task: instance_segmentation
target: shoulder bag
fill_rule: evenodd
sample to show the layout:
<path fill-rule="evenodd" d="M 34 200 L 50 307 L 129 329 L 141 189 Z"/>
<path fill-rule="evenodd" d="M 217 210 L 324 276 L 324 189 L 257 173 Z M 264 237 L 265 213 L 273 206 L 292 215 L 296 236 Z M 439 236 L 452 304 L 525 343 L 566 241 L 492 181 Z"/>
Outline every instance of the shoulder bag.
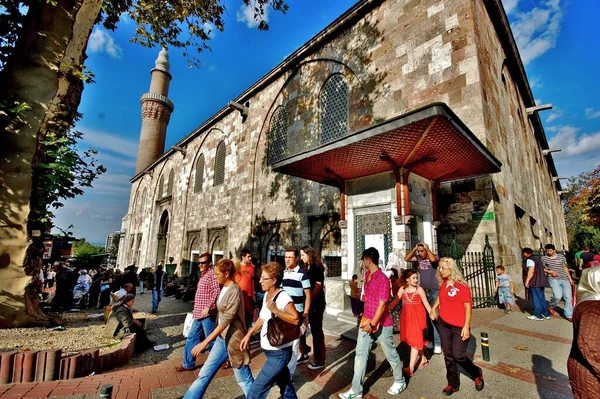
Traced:
<path fill-rule="evenodd" d="M 267 326 L 267 338 L 271 346 L 277 347 L 293 341 L 299 338 L 300 334 L 300 327 L 291 323 L 289 323 L 272 313 Z M 275 302 L 282 290 L 280 290 L 273 299 L 273 302 Z"/>

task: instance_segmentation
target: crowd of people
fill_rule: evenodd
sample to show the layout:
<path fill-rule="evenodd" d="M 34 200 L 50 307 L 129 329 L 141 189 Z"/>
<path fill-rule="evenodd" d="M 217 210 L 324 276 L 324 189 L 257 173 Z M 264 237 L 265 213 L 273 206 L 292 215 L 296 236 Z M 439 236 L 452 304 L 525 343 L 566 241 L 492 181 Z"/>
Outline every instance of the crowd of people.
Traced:
<path fill-rule="evenodd" d="M 186 285 L 175 275 L 168 281 L 160 263 L 155 270 L 144 268 L 137 276 L 135 267 L 128 267 L 124 274 L 110 270 L 74 271 L 66 264 L 56 264 L 57 308 L 67 301 L 68 286 L 90 285 L 90 305 L 112 305 L 113 333 L 137 333 L 136 350 L 142 351 L 152 345 L 140 323 L 134 319 L 131 309 L 138 287 L 140 296 L 146 290 L 152 290 L 152 312 L 157 312 L 163 293 L 182 296 L 193 291 L 192 320 L 186 340 L 182 365 L 175 368 L 176 373 L 195 369 L 197 356 L 209 352 L 197 378 L 185 394 L 184 399 L 202 398 L 212 379 L 220 368 L 231 368 L 246 398 L 265 398 L 276 384 L 284 399 L 297 398 L 293 382 L 298 363 L 309 362 L 308 369 L 318 370 L 325 367 L 327 361 L 323 321 L 325 306 L 325 268 L 317 251 L 308 245 L 299 250 L 291 246 L 285 250 L 284 266 L 274 262 L 263 265 L 256 277 L 251 251 L 243 249 L 239 260 L 221 259 L 213 266 L 211 253 L 199 255 L 197 279 Z M 387 270 L 381 268 L 377 248 L 367 248 L 362 255 L 363 276 L 354 275 L 350 283 L 352 311 L 359 321 L 351 388 L 337 395 L 342 399 L 361 398 L 369 353 L 377 340 L 390 366 L 394 381 L 387 392 L 391 395 L 400 394 L 406 387 L 406 377 L 411 377 L 429 364 L 425 349 L 444 356 L 447 384 L 442 393 L 448 396 L 460 390 L 459 365 L 473 381 L 478 392 L 485 387 L 482 370 L 467 355 L 472 312 L 471 290 L 455 260 L 436 256 L 426 244 L 420 243 L 406 254 L 405 261 L 414 263 L 412 268 L 403 269 L 390 257 Z M 574 323 L 576 333 L 568 366 L 574 392 L 596 392 L 599 387 L 590 387 L 589 374 L 596 373 L 598 348 L 590 348 L 589 333 L 599 330 L 598 319 L 600 299 L 600 269 L 584 248 L 576 264 L 581 266 L 580 301 L 589 301 L 573 309 L 572 297 L 575 283 L 565 257 L 557 253 L 553 244 L 547 244 L 545 256 L 537 256 L 531 248 L 523 248 L 523 281 L 527 296 L 533 304 L 533 313 L 528 319 L 538 321 L 549 319 L 555 312 L 560 300 L 564 301 L 563 316 Z M 515 285 L 503 266 L 497 265 L 495 288 L 505 312 L 510 313 L 515 303 Z M 269 326 L 275 318 L 296 326 L 304 326 L 293 339 L 277 345 L 270 339 Z M 257 339 L 266 356 L 266 361 L 256 378 L 250 371 L 250 343 Z M 410 348 L 408 362 L 403 365 L 393 338 L 395 332 L 400 332 L 400 342 Z M 313 348 L 307 345 L 305 329 L 310 326 Z M 548 286 L 553 291 L 550 303 L 546 302 L 544 290 Z M 53 285 L 52 274 L 44 271 L 49 286 Z M 259 281 L 260 291 L 255 290 L 255 277 Z"/>

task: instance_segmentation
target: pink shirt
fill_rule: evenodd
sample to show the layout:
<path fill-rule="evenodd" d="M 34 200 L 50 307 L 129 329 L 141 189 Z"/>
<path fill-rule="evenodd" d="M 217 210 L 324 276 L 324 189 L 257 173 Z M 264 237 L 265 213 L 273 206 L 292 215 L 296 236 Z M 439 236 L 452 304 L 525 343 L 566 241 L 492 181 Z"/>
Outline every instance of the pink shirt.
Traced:
<path fill-rule="evenodd" d="M 390 297 L 390 282 L 387 276 L 379 269 L 372 274 L 370 280 L 369 277 L 370 273 L 368 270 L 365 275 L 365 279 L 363 299 L 364 303 L 364 311 L 363 316 L 371 320 L 375 315 L 380 302 L 381 301 L 388 302 Z M 394 325 L 387 307 L 387 305 L 379 321 L 382 327 L 387 327 Z"/>
<path fill-rule="evenodd" d="M 209 316 L 213 318 L 217 316 L 216 300 L 220 292 L 220 285 L 216 282 L 214 272 L 214 267 L 212 267 L 204 273 L 202 273 L 198 282 L 193 311 L 193 319 L 202 319 L 201 313 L 204 308 L 209 308 Z"/>

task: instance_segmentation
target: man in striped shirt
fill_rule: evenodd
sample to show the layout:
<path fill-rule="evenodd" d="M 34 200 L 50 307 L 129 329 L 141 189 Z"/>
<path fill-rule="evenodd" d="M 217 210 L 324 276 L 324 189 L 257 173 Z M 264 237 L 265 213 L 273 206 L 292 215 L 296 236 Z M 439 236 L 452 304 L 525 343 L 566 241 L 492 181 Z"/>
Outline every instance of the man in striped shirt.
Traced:
<path fill-rule="evenodd" d="M 572 302 L 572 287 L 575 285 L 570 274 L 566 258 L 562 255 L 556 253 L 554 244 L 547 244 L 545 248 L 547 255 L 541 258 L 547 272 L 550 285 L 552 292 L 552 298 L 550 302 L 549 313 L 554 316 L 554 309 L 560 299 L 564 299 L 564 317 L 570 322 L 572 322 L 573 309 Z"/>
<path fill-rule="evenodd" d="M 297 265 L 299 253 L 298 249 L 294 247 L 288 247 L 285 252 L 285 260 L 286 268 L 283 277 L 281 286 L 290 296 L 293 300 L 298 314 L 305 318 L 308 316 L 311 302 L 311 285 L 309 277 L 306 271 Z M 300 339 L 294 341 L 292 348 L 292 357 L 288 365 L 290 375 L 292 379 L 298 362 L 298 358 Z M 305 355 L 308 360 L 308 354 L 303 354 L 303 359 Z"/>

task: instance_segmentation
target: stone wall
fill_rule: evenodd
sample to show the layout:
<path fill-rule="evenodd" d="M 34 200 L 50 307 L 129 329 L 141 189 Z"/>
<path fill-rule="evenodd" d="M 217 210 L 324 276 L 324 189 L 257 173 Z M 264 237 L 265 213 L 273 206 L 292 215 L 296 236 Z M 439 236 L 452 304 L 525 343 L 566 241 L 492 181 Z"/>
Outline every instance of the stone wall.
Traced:
<path fill-rule="evenodd" d="M 240 248 L 251 247 L 261 262 L 266 259 L 266 247 L 276 236 L 281 245 L 315 243 L 322 226 L 339 219 L 339 189 L 271 172 L 267 159 L 271 116 L 277 107 L 283 106 L 287 114 L 287 144 L 299 152 L 317 145 L 320 132 L 320 95 L 322 86 L 332 74 L 342 74 L 349 87 L 349 132 L 354 131 L 436 102 L 445 102 L 469 128 L 503 163 L 503 172 L 490 177 L 441 186 L 438 204 L 441 208 L 442 231 L 455 232 L 470 250 L 482 250 L 485 234 L 489 234 L 502 262 L 515 262 L 514 255 L 521 244 L 511 232 L 515 229 L 514 204 L 518 204 L 558 238 L 564 237 L 564 223 L 558 210 L 560 205 L 529 123 L 523 117 L 517 122 L 518 110 L 525 116 L 523 105 L 510 76 L 505 76 L 506 86 L 502 83 L 501 74 L 504 55 L 482 2 L 466 0 L 441 1 L 409 0 L 389 0 L 372 5 L 364 16 L 342 27 L 307 54 L 298 59 L 262 89 L 248 98 L 249 115 L 243 119 L 238 111 L 230 111 L 185 141 L 185 153 L 175 152 L 133 183 L 129 215 L 124 224 L 127 236 L 143 234 L 138 263 L 143 266 L 155 263 L 160 220 L 164 210 L 169 213 L 169 236 L 167 252 L 177 264 L 188 264 L 190 249 L 210 250 L 215 238 L 220 238 L 226 256 L 239 256 Z M 224 184 L 213 186 L 216 147 L 223 140 L 227 149 Z M 156 196 L 160 176 L 164 175 L 164 185 L 172 167 L 176 173 L 172 197 L 160 200 Z M 203 189 L 194 193 L 195 165 L 200 154 L 205 156 Z M 473 212 L 495 211 L 496 218 L 491 221 L 473 222 Z M 223 237 L 214 236 L 221 230 Z M 179 84 L 175 75 L 173 84 Z"/>

